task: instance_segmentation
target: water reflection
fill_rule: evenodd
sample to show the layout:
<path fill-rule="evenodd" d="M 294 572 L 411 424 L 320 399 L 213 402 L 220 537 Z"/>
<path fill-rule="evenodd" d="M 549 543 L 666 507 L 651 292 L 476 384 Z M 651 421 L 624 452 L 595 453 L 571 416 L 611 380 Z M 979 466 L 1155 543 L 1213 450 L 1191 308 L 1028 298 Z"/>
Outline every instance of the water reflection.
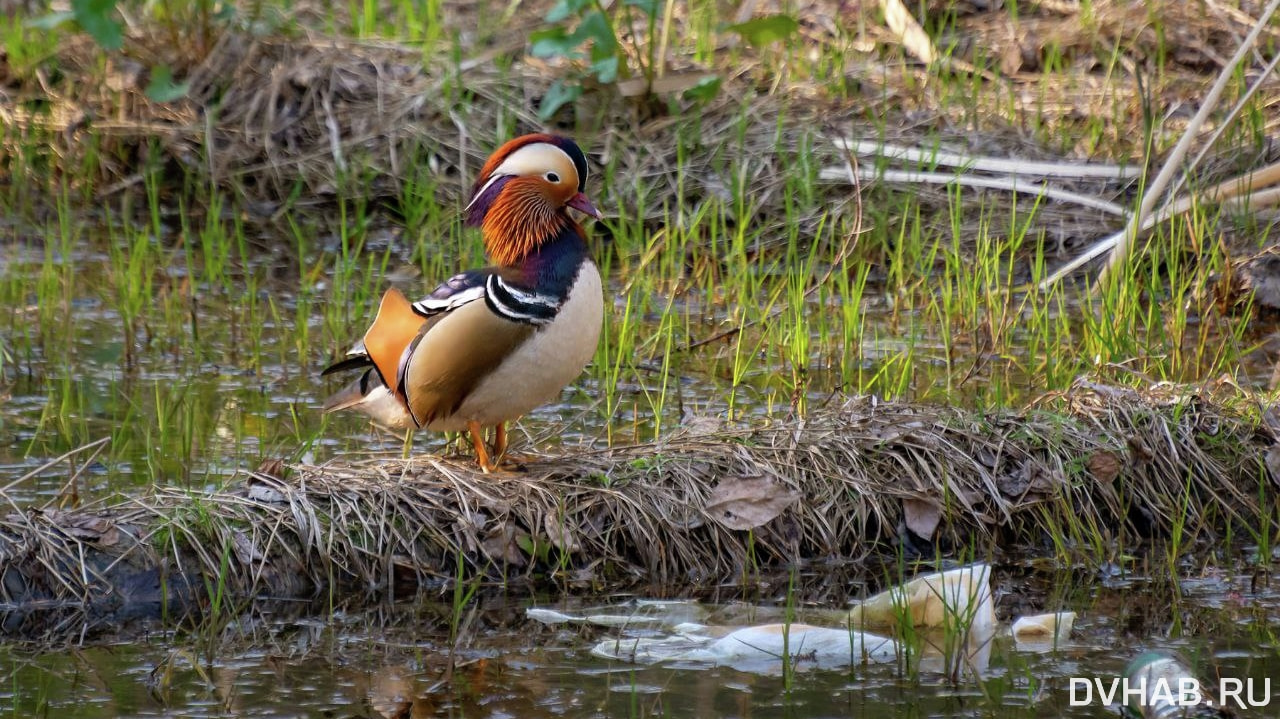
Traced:
<path fill-rule="evenodd" d="M 1096 718 L 1116 716 L 1103 705 L 1069 706 L 1068 682 L 1071 677 L 1118 677 L 1132 657 L 1144 649 L 1175 649 L 1219 675 L 1258 678 L 1280 674 L 1280 654 L 1268 627 L 1280 617 L 1280 592 L 1264 586 L 1249 594 L 1247 612 L 1223 598 L 1250 585 L 1248 575 L 1227 576 L 1224 591 L 1199 588 L 1176 606 L 1184 624 L 1214 630 L 1178 638 L 1170 635 L 1171 605 L 1130 589 L 1074 591 L 1071 572 L 1029 576 L 1004 570 L 997 578 L 1000 616 L 1008 619 L 1025 604 L 1051 602 L 1080 613 L 1075 635 L 1056 649 L 1024 653 L 1003 633 L 985 645 L 982 672 L 958 676 L 924 649 L 919 662 L 859 663 L 836 669 L 804 668 L 794 673 L 752 672 L 688 662 L 639 665 L 597 658 L 591 648 L 621 631 L 616 627 L 575 624 L 548 625 L 526 618 L 527 610 L 536 605 L 575 615 L 598 612 L 600 605 L 581 600 L 487 596 L 462 611 L 457 645 L 450 652 L 453 607 L 427 598 L 355 611 L 311 605 L 259 604 L 227 624 L 177 632 L 160 631 L 144 623 L 108 643 L 73 649 L 8 646 L 0 650 L 0 705 L 15 716 L 52 716 L 81 719 L 127 716 L 150 717 L 562 717 L 668 716 L 691 717 L 865 716 L 958 718 L 979 716 Z M 782 621 L 786 605 L 700 602 L 686 605 L 700 620 L 752 624 Z M 841 604 L 814 607 L 801 602 L 796 620 L 824 626 L 843 611 Z"/>

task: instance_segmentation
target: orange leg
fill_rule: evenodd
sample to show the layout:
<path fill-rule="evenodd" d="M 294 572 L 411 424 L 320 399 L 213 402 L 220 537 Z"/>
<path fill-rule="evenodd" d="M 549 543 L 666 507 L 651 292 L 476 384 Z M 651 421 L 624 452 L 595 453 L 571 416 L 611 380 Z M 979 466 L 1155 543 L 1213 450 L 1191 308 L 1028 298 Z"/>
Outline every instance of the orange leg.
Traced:
<path fill-rule="evenodd" d="M 505 453 L 507 448 L 507 434 L 505 422 L 500 422 L 496 427 L 496 431 L 494 449 L 495 456 L 500 460 Z"/>
<path fill-rule="evenodd" d="M 496 468 L 496 464 L 491 460 L 484 443 L 482 429 L 478 422 L 470 421 L 467 425 L 470 436 L 477 455 L 477 462 L 484 473 L 489 473 Z"/>

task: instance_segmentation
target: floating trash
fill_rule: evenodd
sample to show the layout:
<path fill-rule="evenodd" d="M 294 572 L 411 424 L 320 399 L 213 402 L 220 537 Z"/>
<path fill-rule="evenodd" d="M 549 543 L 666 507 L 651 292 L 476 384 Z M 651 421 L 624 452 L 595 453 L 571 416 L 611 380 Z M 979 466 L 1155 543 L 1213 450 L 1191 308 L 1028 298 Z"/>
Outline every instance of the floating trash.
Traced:
<path fill-rule="evenodd" d="M 961 670 L 983 672 L 988 664 L 995 622 L 989 565 L 980 563 L 924 576 L 870 598 L 832 621 L 838 626 L 819 626 L 803 623 L 771 623 L 754 626 L 707 625 L 708 612 L 694 602 L 636 602 L 572 614 L 540 608 L 526 610 L 529 618 L 548 624 L 579 623 L 623 628 L 619 637 L 598 642 L 591 651 L 594 655 L 612 660 L 646 664 L 672 662 L 734 667 L 741 670 L 770 673 L 782 670 L 784 657 L 795 668 L 830 668 L 897 661 L 904 649 L 895 639 L 862 629 L 863 624 L 900 627 L 899 618 L 908 618 L 913 626 L 928 630 L 921 633 L 921 668 L 953 674 Z"/>
<path fill-rule="evenodd" d="M 887 663 L 896 660 L 899 649 L 897 643 L 889 638 L 855 630 L 794 624 L 772 624 L 738 629 L 718 638 L 703 633 L 689 633 L 663 637 L 618 638 L 599 642 L 592 650 L 592 654 L 607 659 L 647 664 L 661 662 L 694 662 L 758 672 L 781 671 L 783 657 L 793 662 L 793 667 L 834 668 L 866 663 Z"/>
<path fill-rule="evenodd" d="M 922 576 L 869 598 L 851 608 L 848 615 L 850 621 L 857 626 L 895 626 L 907 618 L 915 627 L 944 628 L 964 628 L 975 634 L 993 634 L 995 626 L 994 604 L 990 584 L 991 569 L 986 563 L 976 563 L 968 566 Z"/>
<path fill-rule="evenodd" d="M 1031 650 L 1052 649 L 1066 641 L 1072 630 L 1077 614 L 1073 612 L 1056 612 L 1019 618 L 1012 626 L 1012 634 L 1018 649 Z"/>
<path fill-rule="evenodd" d="M 1126 670 L 1123 684 L 1122 709 L 1124 714 L 1135 719 L 1207 719 L 1227 716 L 1220 711 L 1215 692 L 1209 683 L 1201 682 L 1186 662 L 1174 656 L 1159 652 L 1146 652 L 1132 660 Z"/>

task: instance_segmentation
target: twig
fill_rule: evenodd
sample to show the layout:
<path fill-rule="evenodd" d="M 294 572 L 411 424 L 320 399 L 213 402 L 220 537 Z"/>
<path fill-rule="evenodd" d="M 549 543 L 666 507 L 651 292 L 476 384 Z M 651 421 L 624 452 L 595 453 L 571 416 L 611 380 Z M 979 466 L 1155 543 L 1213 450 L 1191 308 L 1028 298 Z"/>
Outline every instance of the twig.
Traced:
<path fill-rule="evenodd" d="M 947 167 L 957 167 L 973 171 L 997 172 L 1011 175 L 1026 176 L 1127 180 L 1140 176 L 1142 169 L 1136 166 L 1132 167 L 1086 163 L 1061 163 L 1028 161 L 1023 159 L 968 155 L 939 149 L 922 149 L 871 141 L 862 141 L 849 138 L 838 138 L 833 141 L 838 148 L 864 156 L 924 163 Z"/>
<path fill-rule="evenodd" d="M 1126 209 L 1116 204 L 1088 195 L 1054 188 L 1013 175 L 998 177 L 983 177 L 952 173 L 939 173 L 893 170 L 880 171 L 873 168 L 859 168 L 855 175 L 848 165 L 844 167 L 831 167 L 820 169 L 819 178 L 823 180 L 854 180 L 894 182 L 901 183 L 954 184 L 966 187 L 995 189 L 1035 195 L 1092 208 L 1114 215 L 1124 217 L 1128 215 Z"/>
<path fill-rule="evenodd" d="M 1235 118 L 1261 87 L 1280 62 L 1280 52 L 1277 52 L 1259 75 L 1257 79 L 1239 99 L 1225 118 L 1219 123 L 1217 128 L 1191 162 L 1191 167 L 1198 166 L 1208 152 L 1216 143 L 1219 138 L 1231 125 Z M 1170 192 L 1170 196 L 1176 196 L 1187 181 L 1188 175 L 1184 174 Z"/>
<path fill-rule="evenodd" d="M 1273 198 L 1276 188 L 1261 190 L 1280 181 L 1280 162 L 1224 182 L 1205 191 L 1198 196 L 1184 196 L 1162 207 L 1144 221 L 1139 230 L 1143 232 L 1160 223 L 1190 210 L 1198 201 L 1227 202 L 1233 207 L 1249 205 L 1256 207 L 1269 206 L 1276 203 Z M 1130 229 L 1125 228 L 1096 243 L 1083 253 L 1056 271 L 1040 283 L 1040 289 L 1046 289 L 1115 246 Z"/>
<path fill-rule="evenodd" d="M 65 497 L 68 490 L 72 490 L 72 496 L 75 502 L 78 503 L 78 481 L 80 477 L 104 450 L 109 436 L 97 441 L 98 446 L 94 450 L 85 460 L 71 475 L 58 491 L 57 496 L 44 504 L 41 509 L 46 509 L 56 501 L 60 501 Z"/>
<path fill-rule="evenodd" d="M 1124 233 L 1117 239 L 1107 266 L 1100 275 L 1099 282 L 1104 283 L 1126 263 L 1132 242 L 1144 228 L 1144 224 L 1151 215 L 1181 164 L 1197 134 L 1213 110 L 1240 62 L 1249 52 L 1274 13 L 1280 6 L 1280 0 L 1272 0 L 1222 71 L 1204 99 L 1198 111 L 1189 123 L 1184 133 L 1157 175 L 1145 192 L 1139 210 L 1131 219 Z M 1194 166 L 1188 166 L 1184 172 L 1190 173 Z"/>
<path fill-rule="evenodd" d="M 109 442 L 111 437 L 104 437 L 68 451 L 57 457 L 48 461 L 36 468 L 0 488 L 0 495 L 5 494 L 10 490 L 46 470 L 62 462 L 71 457 L 87 450 L 99 447 Z"/>
<path fill-rule="evenodd" d="M 335 166 L 340 172 L 346 172 L 347 167 L 342 150 L 341 131 L 334 116 L 329 93 L 322 96 L 322 105 L 325 115 L 325 125 L 328 131 L 331 151 Z"/>
<path fill-rule="evenodd" d="M 880 0 L 886 23 L 891 31 L 899 40 L 909 53 L 927 65 L 933 64 L 938 58 L 938 53 L 932 41 L 901 0 Z"/>

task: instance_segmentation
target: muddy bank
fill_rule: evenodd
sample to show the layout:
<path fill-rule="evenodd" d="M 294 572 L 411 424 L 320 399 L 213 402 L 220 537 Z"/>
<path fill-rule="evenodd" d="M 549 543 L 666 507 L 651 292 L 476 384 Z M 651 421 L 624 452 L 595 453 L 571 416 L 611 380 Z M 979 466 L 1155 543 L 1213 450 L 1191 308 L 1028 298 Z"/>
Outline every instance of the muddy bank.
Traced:
<path fill-rule="evenodd" d="M 1247 537 L 1276 521 L 1277 437 L 1265 400 L 1230 386 L 1194 389 L 1164 385 L 1145 392 L 1079 383 L 1070 392 L 1047 395 L 1020 412 L 994 413 L 858 398 L 836 411 L 749 428 L 719 427 L 707 420 L 652 444 L 525 459 L 523 469 L 494 477 L 480 475 L 466 458 L 368 459 L 351 463 L 288 467 L 284 478 L 261 472 L 246 473 L 222 490 L 207 492 L 160 487 L 140 497 L 112 498 L 75 510 L 12 510 L 0 524 L 0 573 L 7 608 L 77 610 L 109 615 L 169 612 L 247 597 L 305 598 L 331 592 L 382 594 L 476 577 L 533 587 L 624 586 L 644 582 L 680 587 L 740 579 L 744 569 L 854 560 L 888 553 L 996 556 L 1007 550 L 1050 552 L 1118 543 L 1123 547 L 1176 530 L 1185 538 Z M 5 627 L 22 634 L 25 613 Z"/>

